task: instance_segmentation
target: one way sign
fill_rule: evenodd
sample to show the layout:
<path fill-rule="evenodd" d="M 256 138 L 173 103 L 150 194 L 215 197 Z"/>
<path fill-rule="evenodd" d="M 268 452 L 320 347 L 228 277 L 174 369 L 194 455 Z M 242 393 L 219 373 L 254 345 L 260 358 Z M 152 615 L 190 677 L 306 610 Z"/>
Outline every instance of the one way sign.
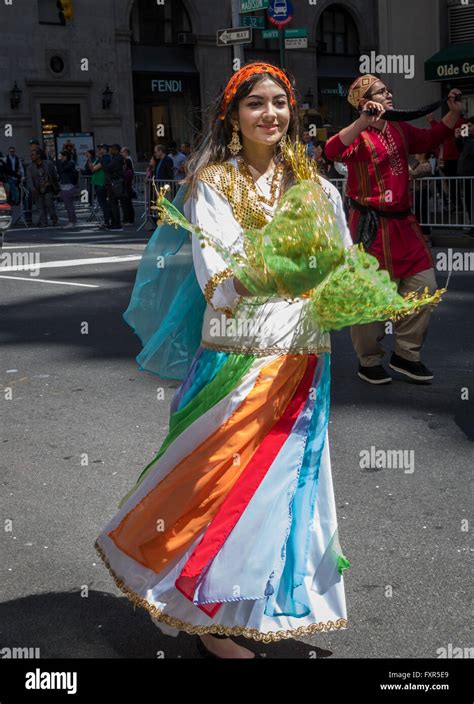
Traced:
<path fill-rule="evenodd" d="M 239 28 L 231 28 L 219 30 L 217 32 L 217 46 L 226 46 L 235 44 L 250 43 L 252 42 L 252 27 L 241 27 Z"/>

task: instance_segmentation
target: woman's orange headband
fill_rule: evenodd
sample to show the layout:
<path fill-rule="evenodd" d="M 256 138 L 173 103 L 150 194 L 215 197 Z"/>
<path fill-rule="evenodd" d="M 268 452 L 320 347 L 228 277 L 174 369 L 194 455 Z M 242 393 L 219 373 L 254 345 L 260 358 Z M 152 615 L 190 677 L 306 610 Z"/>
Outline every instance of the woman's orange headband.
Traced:
<path fill-rule="evenodd" d="M 219 120 L 224 120 L 227 112 L 228 107 L 235 95 L 241 84 L 253 75 L 264 73 L 269 73 L 277 77 L 282 80 L 286 87 L 290 96 L 290 102 L 294 109 L 296 106 L 296 100 L 293 88 L 286 74 L 280 69 L 271 64 L 256 62 L 247 65 L 235 72 L 229 81 L 225 89 L 221 105 L 221 109 L 219 115 Z"/>

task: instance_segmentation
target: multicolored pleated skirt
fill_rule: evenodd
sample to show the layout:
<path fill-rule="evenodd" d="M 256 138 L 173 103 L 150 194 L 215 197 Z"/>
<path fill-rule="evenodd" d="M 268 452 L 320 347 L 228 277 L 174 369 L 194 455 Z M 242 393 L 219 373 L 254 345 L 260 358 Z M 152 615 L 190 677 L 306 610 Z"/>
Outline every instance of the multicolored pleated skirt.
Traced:
<path fill-rule="evenodd" d="M 119 587 L 133 603 L 146 609 L 163 632 L 175 635 L 181 630 L 191 634 L 214 633 L 243 636 L 265 642 L 347 628 L 343 572 L 349 565 L 339 544 L 327 433 L 330 381 L 330 354 L 286 354 L 262 356 L 229 353 L 200 347 L 186 377 L 174 395 L 171 407 L 169 431 L 156 457 L 144 470 L 130 493 L 123 499 L 119 511 L 97 539 L 96 547 Z"/>

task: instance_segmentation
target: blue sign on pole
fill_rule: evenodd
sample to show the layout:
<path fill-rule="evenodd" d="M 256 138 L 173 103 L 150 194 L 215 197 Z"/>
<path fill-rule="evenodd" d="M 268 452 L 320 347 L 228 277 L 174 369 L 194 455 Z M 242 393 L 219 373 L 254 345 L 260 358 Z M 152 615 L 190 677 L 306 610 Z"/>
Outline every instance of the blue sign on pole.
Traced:
<path fill-rule="evenodd" d="M 292 20 L 294 12 L 292 2 L 289 0 L 270 0 L 269 6 L 267 10 L 267 14 L 270 22 L 279 28 L 282 28 Z"/>

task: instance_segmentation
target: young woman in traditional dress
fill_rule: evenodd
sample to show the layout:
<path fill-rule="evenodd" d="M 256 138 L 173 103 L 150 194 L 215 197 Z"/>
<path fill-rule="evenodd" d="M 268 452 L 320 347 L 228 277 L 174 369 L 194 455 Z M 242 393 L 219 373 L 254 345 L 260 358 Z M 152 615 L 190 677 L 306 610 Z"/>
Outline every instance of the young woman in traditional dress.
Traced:
<path fill-rule="evenodd" d="M 169 434 L 97 540 L 96 547 L 118 585 L 133 603 L 145 608 L 162 631 L 173 636 L 182 631 L 196 635 L 201 655 L 225 658 L 252 658 L 256 654 L 231 639 L 232 635 L 267 643 L 348 627 L 342 571 L 348 566 L 339 544 L 327 432 L 330 376 L 330 335 L 319 330 L 308 310 L 306 297 L 288 301 L 275 295 L 258 304 L 212 246 L 203 246 L 193 234 L 192 247 L 194 294 L 183 283 L 173 304 L 173 312 L 160 327 L 159 338 L 172 318 L 174 352 L 182 357 L 193 311 L 199 322 L 201 340 L 171 404 Z M 295 182 L 291 166 L 281 153 L 285 138 L 298 139 L 297 105 L 292 78 L 272 64 L 252 63 L 235 72 L 213 110 L 209 130 L 188 162 L 184 190 L 184 214 L 193 223 L 218 236 L 224 245 L 235 245 L 245 229 L 260 228 L 271 220 L 283 193 Z M 352 245 L 339 192 L 327 181 L 317 177 L 332 207 L 345 246 Z M 153 286 L 146 287 L 136 285 L 127 319 L 131 325 L 152 297 Z M 184 309 L 188 310 L 185 328 L 177 322 Z M 158 347 L 157 336 L 150 333 L 147 337 Z"/>

